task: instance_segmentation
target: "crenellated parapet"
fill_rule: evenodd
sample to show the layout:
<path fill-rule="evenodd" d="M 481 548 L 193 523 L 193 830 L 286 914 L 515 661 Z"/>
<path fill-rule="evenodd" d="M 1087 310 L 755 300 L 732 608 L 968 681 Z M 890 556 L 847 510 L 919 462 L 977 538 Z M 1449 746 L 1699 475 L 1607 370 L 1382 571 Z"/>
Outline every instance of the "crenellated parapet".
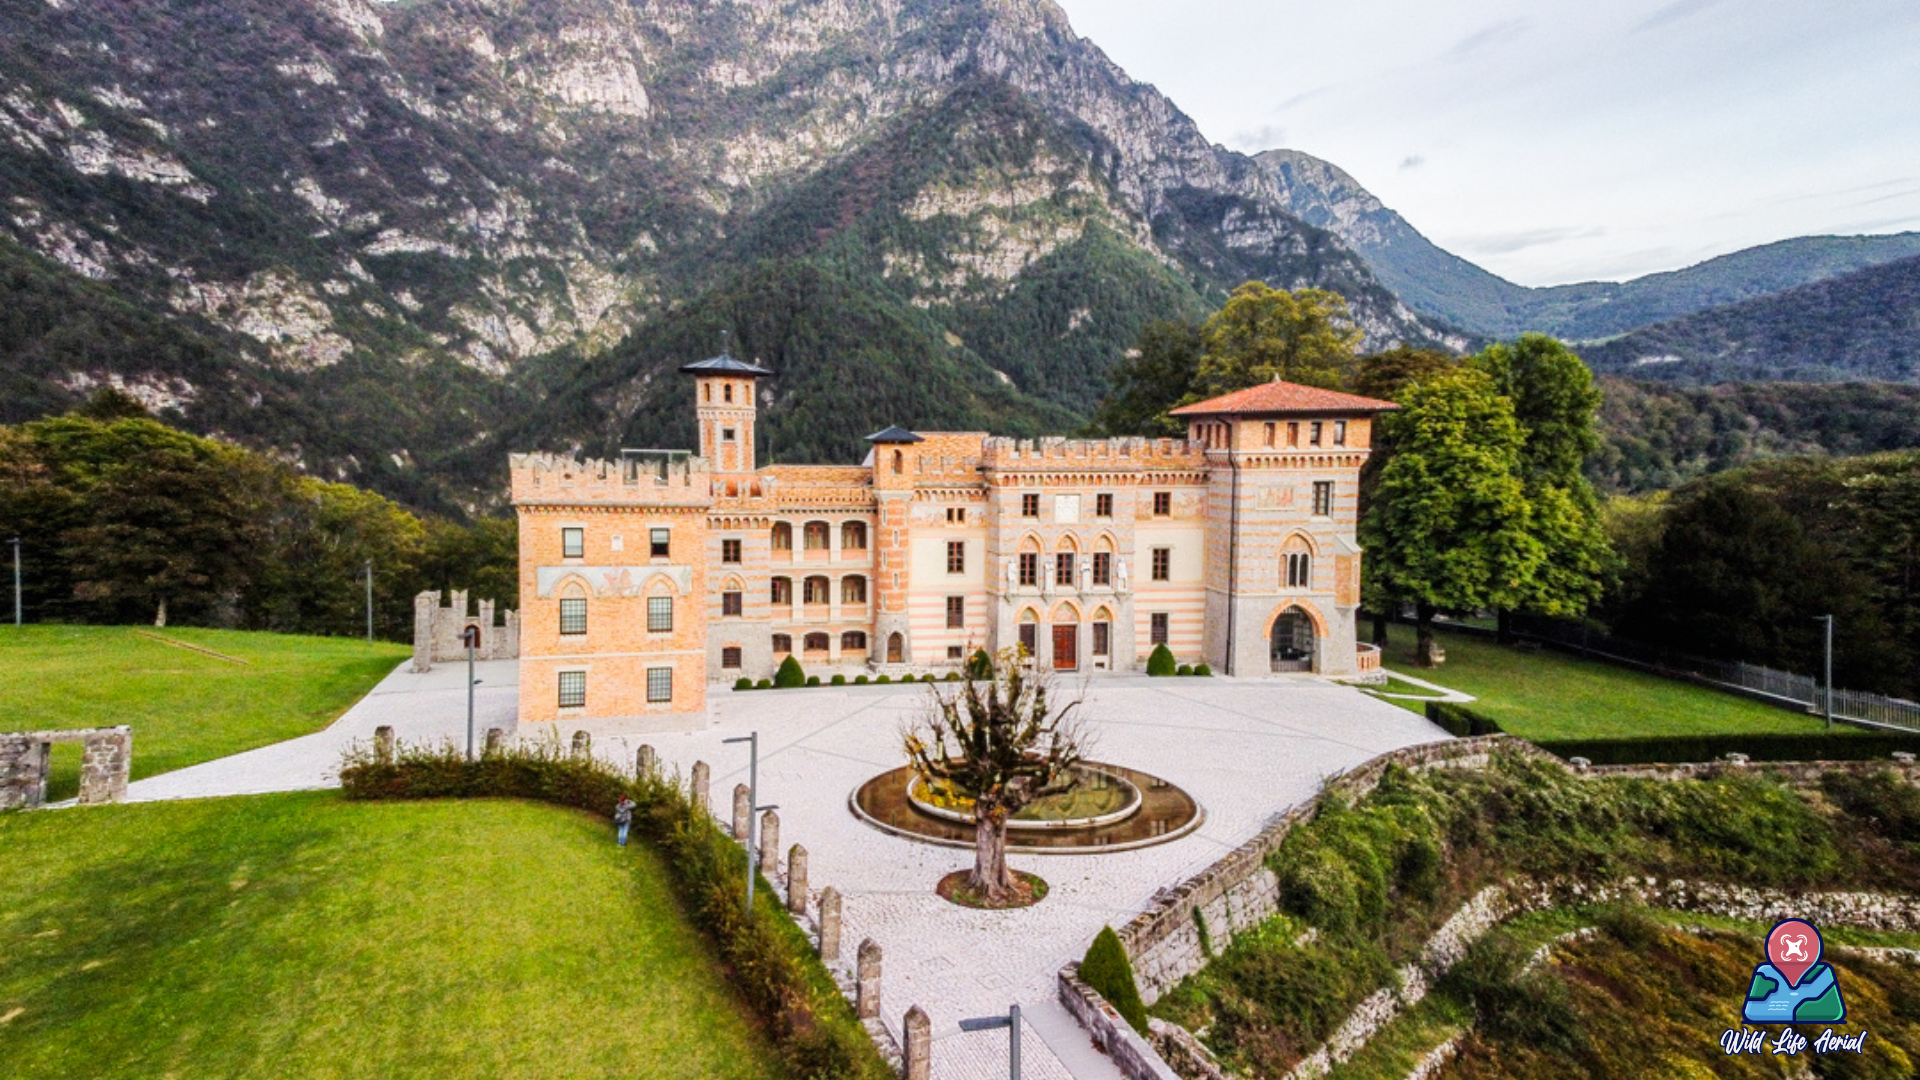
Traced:
<path fill-rule="evenodd" d="M 682 451 L 633 451 L 616 461 L 543 453 L 513 454 L 509 459 L 512 499 L 518 505 L 553 503 L 640 506 L 706 507 L 714 500 L 714 484 L 706 460 Z"/>
<path fill-rule="evenodd" d="M 1122 467 L 1133 469 L 1195 469 L 1207 466 L 1203 447 L 1186 439 L 1129 437 L 1102 439 L 1073 439 L 1062 437 L 1047 437 L 1035 440 L 996 437 L 985 440 L 982 464 L 990 470 L 1017 470 L 1075 468 L 1096 469 Z"/>

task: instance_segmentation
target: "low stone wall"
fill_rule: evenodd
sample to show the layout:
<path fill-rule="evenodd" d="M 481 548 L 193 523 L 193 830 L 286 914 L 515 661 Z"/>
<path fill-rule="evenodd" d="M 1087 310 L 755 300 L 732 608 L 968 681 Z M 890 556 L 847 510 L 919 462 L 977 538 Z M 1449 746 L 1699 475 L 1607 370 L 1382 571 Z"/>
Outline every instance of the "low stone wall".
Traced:
<path fill-rule="evenodd" d="M 104 728 L 0 734 L 0 810 L 38 807 L 44 803 L 52 744 L 79 743 L 83 746 L 78 801 L 82 806 L 123 801 L 128 783 L 132 750 L 132 736 L 130 726 Z"/>
<path fill-rule="evenodd" d="M 1107 1055 L 1129 1080 L 1181 1080 L 1181 1075 L 1168 1065 L 1145 1039 L 1099 994 L 1078 977 L 1078 963 L 1069 963 L 1058 974 L 1058 998 L 1089 1034 L 1095 1046 Z"/>

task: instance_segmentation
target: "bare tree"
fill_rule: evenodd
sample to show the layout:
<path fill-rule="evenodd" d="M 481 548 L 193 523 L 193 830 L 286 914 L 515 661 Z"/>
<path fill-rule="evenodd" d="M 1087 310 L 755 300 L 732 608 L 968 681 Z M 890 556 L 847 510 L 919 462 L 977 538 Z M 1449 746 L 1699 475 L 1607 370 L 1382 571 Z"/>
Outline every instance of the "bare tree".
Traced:
<path fill-rule="evenodd" d="M 1082 702 L 1079 697 L 1054 712 L 1050 706 L 1051 680 L 1022 662 L 1020 649 L 999 652 L 985 673 L 968 666 L 966 684 L 949 694 L 934 688 L 929 713 L 903 730 L 904 747 L 917 774 L 931 787 L 945 786 L 953 793 L 972 800 L 976 831 L 975 866 L 967 884 L 991 904 L 1011 897 L 1016 885 L 1005 860 L 1008 819 L 1039 799 L 1064 792 L 1071 786 L 1070 771 L 1083 757 L 1088 738 L 1072 715 Z"/>

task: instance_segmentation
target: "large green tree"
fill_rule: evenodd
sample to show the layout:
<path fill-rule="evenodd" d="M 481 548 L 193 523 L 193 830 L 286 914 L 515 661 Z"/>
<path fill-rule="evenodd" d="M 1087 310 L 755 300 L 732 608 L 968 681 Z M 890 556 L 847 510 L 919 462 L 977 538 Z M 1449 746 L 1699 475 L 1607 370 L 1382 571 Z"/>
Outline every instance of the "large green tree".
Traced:
<path fill-rule="evenodd" d="M 1479 370 L 1463 370 L 1421 382 L 1404 392 L 1401 410 L 1382 417 L 1382 427 L 1395 446 L 1394 456 L 1380 472 L 1375 499 L 1362 520 L 1360 533 L 1377 587 L 1386 595 L 1415 603 L 1418 614 L 1418 661 L 1423 667 L 1434 664 L 1432 618 L 1437 611 L 1511 607 L 1530 592 L 1546 553 L 1534 531 L 1522 477 L 1524 436 L 1509 399 L 1497 392 L 1491 377 Z"/>
<path fill-rule="evenodd" d="M 1529 334 L 1512 343 L 1492 345 L 1471 359 L 1471 365 L 1489 375 L 1496 391 L 1509 399 L 1522 434 L 1520 474 L 1531 511 L 1531 529 L 1545 552 L 1545 560 L 1510 606 L 1499 607 L 1501 639 L 1510 641 L 1512 610 L 1564 617 L 1583 615 L 1601 596 L 1613 559 L 1596 493 L 1584 473 L 1585 463 L 1601 443 L 1594 421 L 1602 398 L 1585 363 L 1562 343 L 1545 335 Z"/>
<path fill-rule="evenodd" d="M 1096 410 L 1088 429 L 1095 436 L 1177 437 L 1185 434 L 1185 425 L 1167 415 L 1169 410 L 1189 397 L 1205 350 L 1200 327 L 1186 321 L 1157 321 L 1142 328 L 1135 347 L 1110 372 L 1111 389 Z"/>
<path fill-rule="evenodd" d="M 1202 330 L 1204 350 L 1194 388 L 1200 400 L 1276 379 L 1330 389 L 1343 387 L 1355 363 L 1362 332 L 1351 321 L 1345 299 L 1334 292 L 1310 288 L 1290 291 L 1274 289 L 1259 281 L 1250 281 L 1235 289 L 1221 310 L 1208 319 Z"/>
<path fill-rule="evenodd" d="M 1362 357 L 1355 366 L 1347 389 L 1364 396 L 1396 403 L 1414 386 L 1457 370 L 1463 361 L 1458 357 L 1441 351 L 1402 345 Z M 1391 614 L 1401 599 L 1388 594 L 1382 587 L 1370 561 L 1363 567 L 1362 603 L 1372 615 L 1373 643 L 1384 648 L 1388 643 Z M 1393 457 L 1393 442 L 1383 425 L 1375 425 L 1368 459 L 1360 477 L 1360 507 L 1370 507 L 1376 497 L 1379 475 Z"/>

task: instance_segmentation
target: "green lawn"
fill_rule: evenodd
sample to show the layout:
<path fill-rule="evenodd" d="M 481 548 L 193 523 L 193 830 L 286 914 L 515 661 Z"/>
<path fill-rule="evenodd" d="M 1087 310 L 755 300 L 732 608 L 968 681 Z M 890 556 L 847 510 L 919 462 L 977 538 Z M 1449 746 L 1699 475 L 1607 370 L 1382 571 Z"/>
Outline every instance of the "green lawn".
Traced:
<path fill-rule="evenodd" d="M 6 730 L 64 729 L 129 724 L 134 732 L 133 778 L 149 776 L 317 731 L 332 722 L 410 653 L 407 646 L 347 639 L 177 628 L 145 630 L 250 662 L 243 666 L 140 636 L 135 627 L 0 626 L 0 700 L 7 704 L 0 726 Z M 58 754 L 49 798 L 71 797 L 77 786 L 77 749 Z"/>
<path fill-rule="evenodd" d="M 645 846 L 616 847 L 607 823 L 571 810 L 509 801 L 349 803 L 333 792 L 15 814 L 0 817 L 0 846 L 9 860 L 0 887 L 0 1046 L 7 1075 L 21 1077 L 430 1078 L 669 1077 L 758 1079 L 781 1076 L 777 1059 L 726 986 L 704 943 L 675 904 L 659 858 Z"/>
<path fill-rule="evenodd" d="M 1524 652 L 1485 639 L 1458 634 L 1438 633 L 1448 659 L 1441 667 L 1430 671 L 1414 667 L 1414 628 L 1396 624 L 1384 660 L 1389 668 L 1477 696 L 1472 708 L 1496 720 L 1507 732 L 1534 740 L 1581 739 L 1731 733 L 1812 733 L 1825 729 L 1820 720 L 1711 689 L 1547 650 Z M 1419 709 L 1420 702 L 1401 703 Z"/>

